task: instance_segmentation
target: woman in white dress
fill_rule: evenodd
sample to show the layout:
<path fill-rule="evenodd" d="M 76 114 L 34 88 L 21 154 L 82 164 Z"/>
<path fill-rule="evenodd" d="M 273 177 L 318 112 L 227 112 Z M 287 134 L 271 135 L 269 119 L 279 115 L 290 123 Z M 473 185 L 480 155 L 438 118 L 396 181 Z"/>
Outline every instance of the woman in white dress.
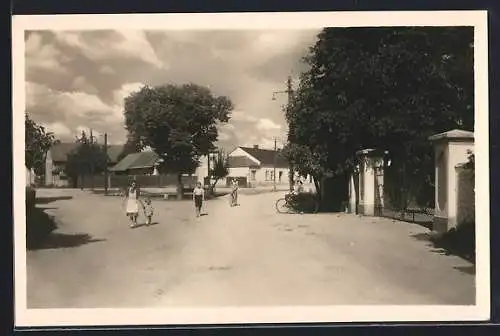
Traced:
<path fill-rule="evenodd" d="M 135 181 L 132 181 L 130 185 L 125 194 L 124 202 L 126 202 L 126 214 L 130 219 L 132 223 L 130 225 L 131 228 L 136 227 L 137 223 L 139 208 L 139 197 L 140 193 Z"/>

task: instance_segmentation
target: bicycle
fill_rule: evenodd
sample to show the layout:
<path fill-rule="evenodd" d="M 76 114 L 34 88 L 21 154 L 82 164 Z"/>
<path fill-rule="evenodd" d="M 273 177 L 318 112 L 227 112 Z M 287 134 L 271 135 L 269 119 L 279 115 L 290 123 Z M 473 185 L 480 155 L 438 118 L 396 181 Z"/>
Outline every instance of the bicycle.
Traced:
<path fill-rule="evenodd" d="M 282 214 L 311 213 L 313 214 L 319 212 L 319 203 L 315 195 L 307 193 L 301 194 L 288 194 L 283 198 L 278 199 L 275 203 L 275 207 L 278 213 Z"/>

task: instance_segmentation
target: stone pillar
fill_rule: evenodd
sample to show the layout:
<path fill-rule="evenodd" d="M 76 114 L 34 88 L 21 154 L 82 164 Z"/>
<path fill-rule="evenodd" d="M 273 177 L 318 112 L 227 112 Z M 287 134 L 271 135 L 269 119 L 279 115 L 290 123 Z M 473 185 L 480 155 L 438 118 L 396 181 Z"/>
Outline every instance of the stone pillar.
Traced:
<path fill-rule="evenodd" d="M 433 224 L 433 230 L 437 232 L 445 232 L 457 226 L 458 191 L 456 167 L 468 161 L 468 151 L 474 150 L 474 133 L 467 131 L 454 129 L 450 131 L 434 135 L 428 138 L 434 143 L 435 165 L 435 210 Z"/>
<path fill-rule="evenodd" d="M 356 154 L 359 158 L 360 163 L 359 168 L 359 213 L 365 215 L 372 216 L 377 215 L 377 209 L 380 209 L 383 205 L 383 181 L 384 152 L 373 149 L 366 149 L 357 152 Z M 380 194 L 381 189 L 382 193 Z"/>

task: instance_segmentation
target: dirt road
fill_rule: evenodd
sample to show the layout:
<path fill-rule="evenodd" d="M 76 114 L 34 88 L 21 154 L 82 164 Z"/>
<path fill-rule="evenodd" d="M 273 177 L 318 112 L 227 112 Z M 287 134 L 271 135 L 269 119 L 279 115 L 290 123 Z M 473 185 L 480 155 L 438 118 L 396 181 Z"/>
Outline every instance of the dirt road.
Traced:
<path fill-rule="evenodd" d="M 28 252 L 28 308 L 77 308 L 236 305 L 432 304 L 474 304 L 475 291 L 472 265 L 457 257 L 437 253 L 422 239 L 428 231 L 421 226 L 379 218 L 360 217 L 345 214 L 279 215 L 274 208 L 274 202 L 281 194 L 240 195 L 241 206 L 230 208 L 226 198 L 206 202 L 205 216 L 196 218 L 190 201 L 155 201 L 156 215 L 154 226 L 130 229 L 118 198 L 99 196 L 80 191 L 65 191 L 66 195 L 61 195 L 61 191 L 41 190 L 38 194 L 43 197 L 57 197 L 42 206 L 49 208 L 48 212 L 56 216 L 58 227 L 50 243 L 44 248 Z"/>

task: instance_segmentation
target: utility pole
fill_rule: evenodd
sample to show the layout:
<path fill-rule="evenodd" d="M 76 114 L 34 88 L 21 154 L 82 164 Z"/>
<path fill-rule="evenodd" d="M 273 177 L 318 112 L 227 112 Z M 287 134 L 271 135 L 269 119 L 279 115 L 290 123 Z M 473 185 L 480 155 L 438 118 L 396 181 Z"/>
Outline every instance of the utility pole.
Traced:
<path fill-rule="evenodd" d="M 293 98 L 292 80 L 291 76 L 288 76 L 287 83 L 287 91 L 286 89 L 288 99 L 287 100 L 287 109 L 289 109 Z M 293 166 L 290 162 L 289 165 L 289 189 L 291 193 L 293 190 L 294 178 L 293 173 L 294 171 Z"/>
<path fill-rule="evenodd" d="M 94 158 L 92 157 L 90 157 L 90 166 L 91 184 L 91 189 L 94 190 Z M 90 128 L 90 148 L 92 148 L 94 143 L 93 132 L 92 128 L 91 130 Z M 90 153 L 92 153 L 91 151 Z"/>
<path fill-rule="evenodd" d="M 277 150 L 277 140 L 278 139 L 274 138 L 274 153 L 273 170 L 273 190 L 276 191 L 276 168 Z"/>
<path fill-rule="evenodd" d="M 287 104 L 286 108 L 289 109 L 293 98 L 292 78 L 289 74 L 287 81 L 287 89 L 284 91 L 277 91 L 273 92 L 272 100 L 276 100 L 276 99 L 275 95 L 279 93 L 286 93 L 287 95 Z M 293 166 L 290 162 L 289 165 L 289 188 L 291 193 L 293 190 L 294 177 L 293 174 Z"/>
<path fill-rule="evenodd" d="M 105 161 L 104 180 L 104 187 L 105 195 L 109 194 L 108 193 L 108 144 L 107 133 L 104 133 L 104 147 Z"/>
<path fill-rule="evenodd" d="M 207 177 L 204 182 L 203 185 L 207 184 L 207 179 L 208 181 L 208 185 L 210 185 L 210 157 L 211 159 L 210 154 L 210 152 L 208 152 L 207 157 Z"/>

